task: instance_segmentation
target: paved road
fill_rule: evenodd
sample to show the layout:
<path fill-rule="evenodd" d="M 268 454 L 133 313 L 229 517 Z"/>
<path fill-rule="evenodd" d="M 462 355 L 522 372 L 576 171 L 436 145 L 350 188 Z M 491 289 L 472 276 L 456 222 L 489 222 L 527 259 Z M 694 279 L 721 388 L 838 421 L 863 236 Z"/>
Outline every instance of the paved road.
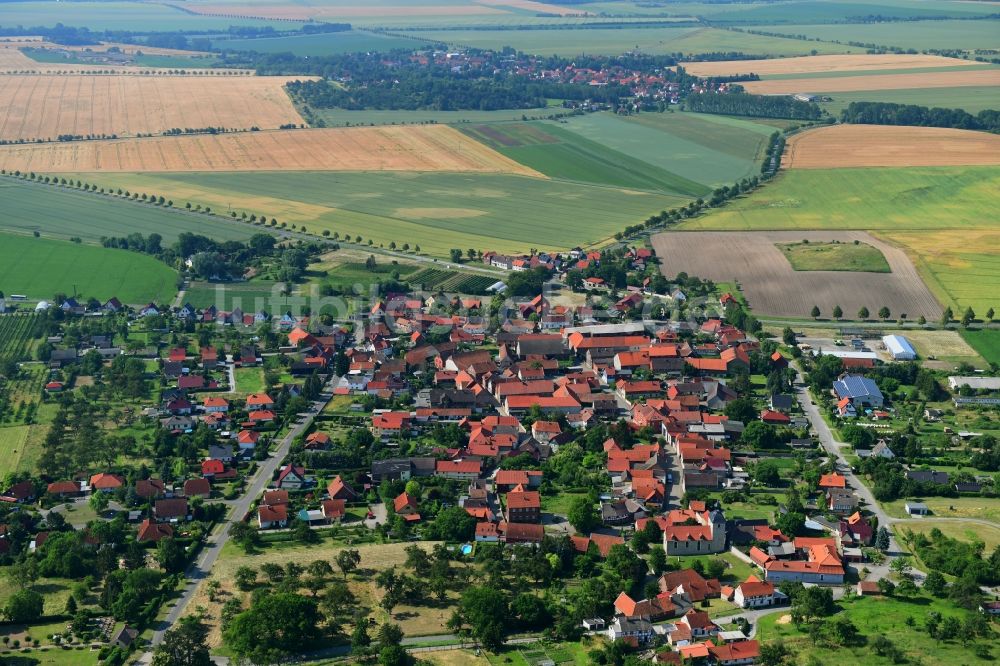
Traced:
<path fill-rule="evenodd" d="M 259 497 L 288 453 L 292 441 L 306 430 L 311 424 L 314 418 L 332 397 L 332 387 L 340 379 L 335 376 L 325 388 L 325 392 L 313 404 L 314 410 L 305 415 L 300 416 L 269 458 L 260 463 L 256 474 L 250 481 L 244 494 L 238 499 L 230 503 L 231 509 L 227 520 L 219 525 L 208 538 L 198 558 L 185 573 L 186 583 L 183 591 L 163 621 L 159 622 L 153 634 L 152 645 L 157 645 L 163 640 L 163 635 L 168 628 L 178 621 L 191 601 L 200 581 L 209 577 L 212 568 L 229 538 L 229 523 L 241 520 L 247 513 L 254 500 Z M 146 653 L 139 663 L 147 663 L 146 658 L 151 659 L 151 653 Z"/>

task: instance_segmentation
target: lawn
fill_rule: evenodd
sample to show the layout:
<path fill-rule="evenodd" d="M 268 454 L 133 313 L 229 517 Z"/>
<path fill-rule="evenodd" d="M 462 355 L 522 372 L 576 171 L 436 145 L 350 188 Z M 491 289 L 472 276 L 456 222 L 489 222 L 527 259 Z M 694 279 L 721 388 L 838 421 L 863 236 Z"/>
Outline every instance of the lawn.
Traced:
<path fill-rule="evenodd" d="M 22 425 L 0 426 L 0 477 L 21 468 L 21 459 L 26 449 L 26 445 L 31 428 L 39 426 Z"/>
<path fill-rule="evenodd" d="M 951 616 L 963 619 L 966 613 L 948 601 L 922 595 L 912 598 L 861 597 L 842 604 L 842 613 L 870 640 L 879 635 L 887 637 L 915 663 L 936 664 L 960 664 L 967 665 L 993 663 L 975 656 L 972 644 L 964 645 L 962 641 L 938 641 L 930 637 L 923 627 L 928 613 L 934 611 L 946 617 Z M 808 634 L 807 628 L 800 629 L 788 621 L 785 614 L 775 613 L 762 617 L 759 623 L 757 637 L 765 642 L 780 641 L 801 658 L 790 660 L 795 663 L 805 663 L 805 655 L 809 656 L 810 662 L 827 666 L 840 666 L 846 662 L 862 666 L 879 666 L 892 662 L 875 654 L 869 646 L 816 649 Z M 913 626 L 905 624 L 909 618 Z"/>
<path fill-rule="evenodd" d="M 197 308 L 205 308 L 214 305 L 220 310 L 229 311 L 238 307 L 246 313 L 252 313 L 264 310 L 272 314 L 281 312 L 288 307 L 289 299 L 283 292 L 283 283 L 258 280 L 249 282 L 229 283 L 213 283 L 196 281 L 187 289 L 183 300 Z"/>
<path fill-rule="evenodd" d="M 917 533 L 929 533 L 932 529 L 936 528 L 949 537 L 965 541 L 982 541 L 985 545 L 985 553 L 989 555 L 1000 543 L 1000 525 L 990 526 L 979 523 L 966 522 L 961 520 L 948 520 L 927 518 L 896 522 L 893 527 L 897 531 L 904 529 Z"/>
<path fill-rule="evenodd" d="M 99 651 L 92 650 L 88 647 L 79 646 L 71 649 L 67 648 L 51 648 L 43 650 L 34 649 L 26 651 L 21 649 L 13 656 L 6 656 L 4 663 L 13 666 L 93 666 L 98 664 Z"/>
<path fill-rule="evenodd" d="M 979 353 L 983 358 L 992 363 L 1000 364 L 1000 331 L 996 330 L 962 330 L 960 333 L 963 339 Z"/>
<path fill-rule="evenodd" d="M 151 301 L 169 302 L 176 292 L 177 272 L 151 256 L 125 250 L 111 249 L 63 241 L 0 233 L 0 283 L 7 292 L 26 294 L 31 299 L 50 299 L 56 294 L 76 295 L 82 303 L 92 296 L 102 302 L 114 296 L 129 304 L 144 304 Z"/>
<path fill-rule="evenodd" d="M 579 492 L 560 492 L 555 495 L 542 495 L 542 511 L 563 516 L 568 515 L 571 506 L 574 500 L 580 497 L 586 497 L 587 493 Z"/>
<path fill-rule="evenodd" d="M 1000 523 L 1000 498 L 975 498 L 963 497 L 957 498 L 935 497 L 927 497 L 916 500 L 912 499 L 908 500 L 901 499 L 882 504 L 889 515 L 898 518 L 908 518 L 905 512 L 904 505 L 907 501 L 918 501 L 927 505 L 930 511 L 930 517 L 970 518 L 990 521 Z"/>
<path fill-rule="evenodd" d="M 254 393 L 263 393 L 265 386 L 263 369 L 259 367 L 249 367 L 245 368 L 236 368 L 234 371 L 236 382 L 236 392 L 249 394 Z"/>
<path fill-rule="evenodd" d="M 863 243 L 850 244 L 835 242 L 795 243 L 781 244 L 777 245 L 792 266 L 794 271 L 841 271 L 887 273 L 891 272 L 889 265 L 882 253 L 876 247 Z"/>
<path fill-rule="evenodd" d="M 176 200 L 189 200 L 223 210 L 229 205 L 305 227 L 314 234 L 324 230 L 363 237 L 363 242 L 419 245 L 421 253 L 447 257 L 451 248 L 491 249 L 504 252 L 527 251 L 532 247 L 555 250 L 608 242 L 624 225 L 637 223 L 652 213 L 687 203 L 688 199 L 664 194 L 519 176 L 429 173 L 294 173 L 260 172 L 252 173 L 218 173 L 89 175 L 85 178 L 117 187 L 168 194 Z M 572 225 L 574 234 L 566 234 L 567 225 Z"/>
<path fill-rule="evenodd" d="M 634 154 L 612 148 L 608 140 L 617 132 L 629 130 L 629 126 L 621 123 L 609 114 L 593 114 L 585 118 L 610 119 L 612 126 L 599 133 L 600 141 L 593 136 L 587 137 L 575 131 L 575 121 L 559 121 L 559 125 L 548 123 L 519 123 L 488 125 L 474 125 L 462 128 L 467 134 L 522 164 L 553 178 L 640 189 L 663 190 L 686 196 L 699 196 L 707 193 L 707 187 L 659 166 L 644 161 Z"/>
<path fill-rule="evenodd" d="M 994 211 L 1000 203 L 1000 167 L 953 167 L 923 168 L 919 167 L 783 171 L 777 178 L 754 193 L 679 226 L 679 229 L 724 230 L 858 229 L 875 231 L 878 237 L 903 247 L 938 300 L 959 310 L 969 305 L 982 312 L 991 305 L 986 296 L 1000 292 L 1000 233 L 996 232 Z"/>
<path fill-rule="evenodd" d="M 398 49 L 416 49 L 428 46 L 427 42 L 422 40 L 355 30 L 348 31 L 279 37 L 212 40 L 213 49 L 244 51 L 254 51 L 262 53 L 292 53 L 298 56 L 313 56 L 372 51 L 388 51 Z"/>
<path fill-rule="evenodd" d="M 58 579 L 40 578 L 33 586 L 34 590 L 44 597 L 44 615 L 62 615 L 65 611 L 66 603 L 70 595 L 71 586 L 76 582 L 66 579 Z M 17 590 L 16 586 L 8 577 L 4 576 L 0 578 L 0 607 L 5 606 L 8 600 Z M 45 634 L 40 634 L 32 637 L 43 639 Z"/>
<path fill-rule="evenodd" d="M 0 218 L 0 230 L 8 230 L 23 234 L 31 234 L 36 231 L 47 237 L 69 238 L 78 237 L 90 242 L 99 243 L 102 237 L 120 237 L 136 232 L 146 235 L 156 232 L 162 236 L 165 245 L 173 243 L 182 232 L 207 234 L 220 241 L 231 240 L 246 240 L 257 231 L 253 226 L 218 221 L 208 216 L 172 211 L 150 205 L 124 201 L 113 197 L 85 193 L 61 187 L 29 183 L 3 176 L 0 180 L 0 209 L 5 213 Z M 0 3 L 0 11 L 8 5 Z"/>

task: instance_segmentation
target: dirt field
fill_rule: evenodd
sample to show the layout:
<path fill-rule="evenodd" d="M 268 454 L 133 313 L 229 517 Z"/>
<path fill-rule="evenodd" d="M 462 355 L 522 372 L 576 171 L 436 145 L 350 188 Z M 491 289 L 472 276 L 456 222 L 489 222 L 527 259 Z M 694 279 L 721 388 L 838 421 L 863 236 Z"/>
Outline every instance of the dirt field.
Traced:
<path fill-rule="evenodd" d="M 847 314 L 857 312 L 863 305 L 873 313 L 886 304 L 894 314 L 905 313 L 913 320 L 922 315 L 931 320 L 940 318 L 941 308 L 903 251 L 878 240 L 864 232 L 847 232 L 800 231 L 780 232 L 665 232 L 652 237 L 664 276 L 671 277 L 682 271 L 719 282 L 734 281 L 739 283 L 751 307 L 759 314 L 792 317 L 807 317 L 814 304 L 827 316 L 838 303 Z M 804 240 L 850 242 L 856 239 L 880 249 L 893 271 L 888 274 L 821 271 L 795 272 L 775 244 Z"/>
<path fill-rule="evenodd" d="M 782 163 L 783 168 L 809 168 L 820 169 L 845 167 L 948 166 L 1000 164 L 1000 136 L 983 132 L 943 128 L 861 125 L 835 125 L 795 134 L 788 140 Z"/>
<path fill-rule="evenodd" d="M 39 145 L 0 146 L 0 163 L 4 168 L 55 173 L 84 171 L 123 172 L 248 171 L 270 170 L 348 171 L 428 171 L 506 173 L 536 176 L 540 175 L 448 126 L 397 126 L 302 130 L 130 139 L 111 141 L 54 143 Z"/>
<path fill-rule="evenodd" d="M 156 133 L 173 128 L 198 128 L 205 127 L 248 128 L 255 125 L 263 129 L 273 129 L 284 123 L 304 123 L 282 87 L 292 77 L 216 76 L 179 77 L 11 75 L 0 77 L 0 139 L 54 139 L 61 134 L 114 134 L 128 136 L 138 133 Z"/>
<path fill-rule="evenodd" d="M 694 62 L 684 64 L 685 69 L 691 74 L 699 76 L 727 76 L 754 73 L 762 76 L 788 74 L 808 74 L 830 72 L 845 72 L 890 69 L 902 69 L 975 65 L 973 61 L 933 55 L 910 54 L 859 55 L 829 55 L 751 60 Z"/>
<path fill-rule="evenodd" d="M 993 86 L 1000 85 L 1000 69 L 985 69 L 984 70 L 890 74 L 876 74 L 865 76 L 856 76 L 821 78 L 800 78 L 741 82 L 748 93 L 782 95 L 802 93 L 866 91 L 873 90 Z"/>

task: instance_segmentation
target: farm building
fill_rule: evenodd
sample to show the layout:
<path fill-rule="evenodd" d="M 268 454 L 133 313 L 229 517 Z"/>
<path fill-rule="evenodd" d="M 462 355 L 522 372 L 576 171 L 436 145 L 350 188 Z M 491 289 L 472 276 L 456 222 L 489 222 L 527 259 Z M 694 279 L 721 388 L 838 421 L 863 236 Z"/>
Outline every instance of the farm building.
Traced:
<path fill-rule="evenodd" d="M 915 351 L 910 343 L 905 337 L 898 335 L 885 335 L 882 339 L 884 345 L 894 360 L 915 360 L 917 356 Z"/>
<path fill-rule="evenodd" d="M 975 390 L 984 390 L 993 391 L 1000 390 L 1000 377 L 951 376 L 950 376 L 948 378 L 950 390 L 954 391 L 964 386 L 968 387 Z"/>

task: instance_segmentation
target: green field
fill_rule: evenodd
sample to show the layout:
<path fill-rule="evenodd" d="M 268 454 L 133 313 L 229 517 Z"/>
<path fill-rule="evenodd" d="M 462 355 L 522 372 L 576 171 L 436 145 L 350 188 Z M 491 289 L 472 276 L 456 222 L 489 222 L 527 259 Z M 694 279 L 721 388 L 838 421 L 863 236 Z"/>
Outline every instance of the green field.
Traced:
<path fill-rule="evenodd" d="M 925 497 L 917 500 L 927 505 L 930 511 L 929 518 L 956 518 L 984 520 L 996 523 L 1000 520 L 1000 499 L 983 497 L 961 497 L 957 498 L 935 497 Z M 888 515 L 900 518 L 908 518 L 904 506 L 907 500 L 900 499 L 891 502 L 883 503 L 883 507 Z"/>
<path fill-rule="evenodd" d="M 823 2 L 785 2 L 760 6 L 725 3 L 728 9 L 711 15 L 711 20 L 716 23 L 841 23 L 851 18 L 869 15 L 897 18 L 936 18 L 982 15 L 990 13 L 985 6 L 980 9 L 973 3 L 969 8 L 959 3 L 937 3 L 937 7 L 916 3 L 850 2 L 827 1 Z"/>
<path fill-rule="evenodd" d="M 797 243 L 779 244 L 778 246 L 795 271 L 841 271 L 887 273 L 892 272 L 882 253 L 874 247 L 865 243 L 853 244 L 834 242 L 816 242 L 814 243 Z"/>
<path fill-rule="evenodd" d="M 917 533 L 927 534 L 933 529 L 937 529 L 949 537 L 965 541 L 982 541 L 985 545 L 985 552 L 989 553 L 1000 544 L 1000 526 L 989 526 L 981 523 L 967 522 L 959 520 L 936 520 L 932 518 L 920 518 L 911 520 L 894 523 L 894 531 L 907 530 Z"/>
<path fill-rule="evenodd" d="M 27 425 L 0 426 L 0 475 L 6 475 L 22 468 L 20 462 L 25 450 L 30 430 L 33 426 Z"/>
<path fill-rule="evenodd" d="M 828 42 L 835 41 L 846 43 L 850 41 L 909 49 L 996 49 L 1000 43 L 1000 22 L 993 20 L 933 20 L 935 21 L 890 22 L 855 24 L 781 25 L 758 26 L 753 29 L 785 35 L 803 36 Z M 975 3 L 953 3 L 957 9 L 953 15 L 962 7 L 976 7 Z M 783 11 L 787 5 L 775 6 L 776 11 Z M 867 4 L 862 11 L 866 14 L 871 13 Z"/>
<path fill-rule="evenodd" d="M 1000 109 L 1000 87 L 957 87 L 951 88 L 904 89 L 874 91 L 844 92 L 825 93 L 832 101 L 819 103 L 822 108 L 836 115 L 854 101 L 872 101 L 902 104 L 912 104 L 931 107 L 948 108 L 961 108 L 974 115 L 985 109 Z"/>
<path fill-rule="evenodd" d="M 709 187 L 728 184 L 757 173 L 761 157 L 768 138 L 776 128 L 750 121 L 706 114 L 668 112 L 664 113 L 642 113 L 624 118 L 608 114 L 591 114 L 569 119 L 564 126 L 585 137 L 660 168 Z"/>
<path fill-rule="evenodd" d="M 555 178 L 630 188 L 668 191 L 685 196 L 699 196 L 708 193 L 708 187 L 636 157 L 634 152 L 627 153 L 610 147 L 609 142 L 624 139 L 621 135 L 630 133 L 631 128 L 607 114 L 593 114 L 557 125 L 549 123 L 518 123 L 462 127 L 465 133 L 507 156 L 548 176 Z M 595 119 L 607 125 L 607 132 L 597 132 L 597 136 L 603 143 L 584 136 L 576 130 L 579 126 L 577 120 Z"/>
<path fill-rule="evenodd" d="M 393 36 L 356 30 L 351 31 L 269 38 L 239 39 L 227 39 L 213 40 L 212 45 L 213 49 L 244 51 L 255 51 L 263 53 L 275 53 L 288 52 L 300 56 L 310 56 L 371 51 L 387 51 L 397 49 L 414 49 L 429 46 L 428 42 L 423 40 Z"/>
<path fill-rule="evenodd" d="M 145 234 L 159 233 L 167 244 L 174 242 L 181 232 L 203 233 L 219 240 L 247 240 L 254 232 L 255 228 L 213 219 L 207 216 L 167 210 L 153 206 L 120 200 L 114 197 L 85 193 L 60 187 L 34 184 L 3 176 L 0 180 L 0 229 L 28 235 L 38 230 L 45 237 L 71 238 L 78 237 L 86 241 L 99 242 L 102 237 L 127 235 L 133 232 Z"/>
<path fill-rule="evenodd" d="M 289 301 L 282 293 L 280 283 L 261 281 L 230 283 L 211 283 L 198 281 L 193 283 L 186 291 L 183 301 L 197 308 L 205 308 L 215 305 L 219 310 L 228 311 L 238 307 L 246 313 L 253 313 L 262 309 L 272 314 L 282 312 L 282 305 L 287 305 Z"/>
<path fill-rule="evenodd" d="M 194 69 L 202 69 L 211 67 L 218 62 L 218 58 L 198 56 L 189 57 L 181 55 L 148 55 L 144 54 L 135 56 L 133 65 L 146 67 Z M 90 60 L 74 56 L 66 56 L 49 48 L 34 49 L 26 48 L 21 49 L 23 53 L 36 62 L 45 63 L 74 64 L 94 64 Z"/>
<path fill-rule="evenodd" d="M 0 26 L 53 26 L 57 23 L 80 28 L 86 27 L 94 31 L 112 30 L 141 31 L 157 30 L 162 31 L 189 30 L 227 30 L 229 26 L 272 25 L 277 30 L 298 30 L 302 24 L 297 22 L 198 16 L 167 5 L 141 2 L 101 1 L 64 2 L 55 7 L 53 2 L 0 2 Z"/>
<path fill-rule="evenodd" d="M 985 359 L 989 362 L 1000 365 L 1000 330 L 961 330 L 961 337 L 980 354 Z M 978 316 L 983 317 L 983 313 L 978 313 Z M 1000 310 L 1000 308 L 994 307 L 995 310 Z"/>
<path fill-rule="evenodd" d="M 680 226 L 683 230 L 846 229 L 896 231 L 995 227 L 995 211 L 1000 199 L 1000 167 L 914 167 L 910 168 L 850 168 L 826 170 L 791 170 L 783 172 L 769 184 L 750 195 Z"/>
<path fill-rule="evenodd" d="M 152 257 L 134 252 L 46 239 L 4 234 L 0 239 L 0 287 L 6 293 L 21 293 L 32 299 L 51 299 L 55 293 L 77 294 L 78 299 L 94 298 L 103 301 L 115 295 L 124 303 L 139 304 L 170 301 L 176 292 L 177 273 L 163 263 Z"/>
<path fill-rule="evenodd" d="M 555 249 L 602 243 L 627 224 L 633 224 L 656 212 L 687 203 L 687 198 L 656 193 L 519 176 L 430 173 L 320 173 L 261 172 L 249 173 L 115 174 L 108 182 L 120 187 L 173 195 L 221 210 L 230 204 L 239 211 L 242 201 L 253 200 L 253 212 L 304 226 L 313 234 L 325 230 L 373 240 L 374 245 L 405 242 L 420 247 L 421 253 L 447 256 L 451 248 L 493 249 L 500 251 L 526 251 L 533 247 Z M 84 178 L 100 184 L 105 176 L 90 173 Z M 574 234 L 566 234 L 567 225 L 572 225 Z"/>
<path fill-rule="evenodd" d="M 235 390 L 240 393 L 247 394 L 264 392 L 265 388 L 263 369 L 259 367 L 249 367 L 247 368 L 236 368 L 234 371 L 236 383 Z"/>
<path fill-rule="evenodd" d="M 692 54 L 726 51 L 739 51 L 747 54 L 780 56 L 807 55 L 814 49 L 823 54 L 863 52 L 860 48 L 843 45 L 762 36 L 714 28 L 685 26 L 678 27 L 577 28 L 573 29 L 520 30 L 498 29 L 416 31 L 408 34 L 414 37 L 460 46 L 497 49 L 507 46 L 532 54 L 570 56 L 583 53 L 614 55 L 633 50 L 657 54 L 682 52 Z"/>
<path fill-rule="evenodd" d="M 845 616 L 870 640 L 881 634 L 890 639 L 912 663 L 937 664 L 988 664 L 993 662 L 975 657 L 972 641 L 939 641 L 930 637 L 923 627 L 928 613 L 934 611 L 945 617 L 954 616 L 962 619 L 968 612 L 957 607 L 952 602 L 922 594 L 912 598 L 861 597 L 839 604 L 843 610 L 838 616 Z M 808 627 L 799 628 L 792 623 L 778 624 L 784 613 L 779 612 L 762 617 L 758 624 L 757 638 L 765 642 L 780 641 L 798 655 L 791 663 L 806 663 L 805 656 L 809 657 L 809 663 L 825 666 L 840 666 L 846 662 L 862 666 L 880 666 L 893 662 L 875 654 L 869 646 L 845 647 L 828 647 L 818 651 L 808 633 Z M 990 639 L 978 639 L 988 643 Z"/>

